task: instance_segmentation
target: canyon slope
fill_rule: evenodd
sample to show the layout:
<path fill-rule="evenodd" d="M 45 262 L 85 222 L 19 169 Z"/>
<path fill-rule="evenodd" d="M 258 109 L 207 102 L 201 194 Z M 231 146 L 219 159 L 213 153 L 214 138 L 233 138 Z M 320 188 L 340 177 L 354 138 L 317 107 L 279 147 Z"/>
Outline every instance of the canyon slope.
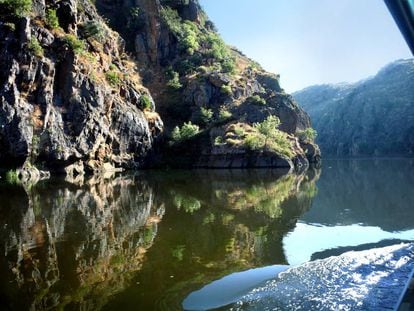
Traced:
<path fill-rule="evenodd" d="M 323 85 L 312 86 L 293 94 L 298 103 L 310 114 L 313 126 L 318 132 L 317 141 L 325 155 L 338 157 L 349 156 L 414 156 L 414 63 L 413 59 L 395 61 L 384 67 L 375 76 L 353 84 Z"/>
<path fill-rule="evenodd" d="M 227 46 L 196 0 L 167 0 L 107 1 L 67 0 L 55 1 L 33 0 L 5 0 L 0 3 L 0 158 L 4 166 L 41 167 L 48 170 L 63 170 L 72 175 L 115 168 L 131 168 L 176 166 L 185 167 L 296 167 L 319 161 L 320 155 L 318 147 L 305 133 L 310 127 L 309 117 L 279 85 L 279 76 L 267 72 L 235 48 Z"/>

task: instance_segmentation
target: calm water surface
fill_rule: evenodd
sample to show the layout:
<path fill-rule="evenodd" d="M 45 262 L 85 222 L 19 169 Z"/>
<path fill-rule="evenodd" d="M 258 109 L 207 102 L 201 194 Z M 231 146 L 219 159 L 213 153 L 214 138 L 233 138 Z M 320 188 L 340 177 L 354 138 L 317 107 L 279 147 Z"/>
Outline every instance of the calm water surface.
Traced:
<path fill-rule="evenodd" d="M 58 308 L 69 310 L 181 310 L 184 299 L 191 293 L 214 281 L 232 273 L 260 267 L 279 265 L 294 265 L 311 260 L 340 254 L 351 249 L 364 249 L 396 243 L 402 240 L 414 240 L 414 160 L 338 160 L 324 161 L 322 169 L 312 169 L 301 175 L 285 175 L 275 170 L 224 171 L 150 171 L 137 174 L 79 180 L 54 179 L 31 186 L 11 185 L 3 182 L 0 187 L 0 310 L 46 310 Z"/>

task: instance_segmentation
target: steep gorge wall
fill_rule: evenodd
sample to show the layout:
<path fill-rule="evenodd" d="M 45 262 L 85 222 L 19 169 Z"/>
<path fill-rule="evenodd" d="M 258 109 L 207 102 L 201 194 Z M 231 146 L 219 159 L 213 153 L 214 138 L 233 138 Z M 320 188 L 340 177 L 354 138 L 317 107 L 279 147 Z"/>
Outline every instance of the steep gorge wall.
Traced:
<path fill-rule="evenodd" d="M 260 66 L 235 48 L 227 46 L 219 36 L 215 27 L 196 0 L 117 1 L 97 0 L 98 11 L 107 18 L 115 29 L 121 33 L 126 40 L 126 49 L 135 56 L 142 69 L 143 82 L 150 90 L 157 103 L 158 110 L 166 125 L 167 132 L 171 132 L 174 127 L 189 121 L 198 125 L 204 134 L 202 139 L 186 142 L 186 148 L 175 148 L 171 154 L 185 154 L 187 149 L 191 150 L 185 160 L 194 166 L 215 167 L 264 166 L 292 166 L 296 163 L 318 160 L 320 156 L 319 149 L 310 141 L 300 141 L 296 135 L 310 127 L 309 117 L 280 86 L 279 76 L 265 71 Z M 279 129 L 287 134 L 292 155 L 289 160 L 283 154 L 271 152 L 263 156 L 262 152 L 252 154 L 243 145 L 243 140 L 247 134 L 234 134 L 234 127 L 244 128 L 247 132 L 255 123 L 264 121 L 269 116 L 277 116 L 281 121 Z M 203 120 L 203 113 L 207 110 L 211 113 L 210 121 Z M 228 112 L 228 117 L 223 119 L 221 115 L 222 111 Z M 195 154 L 202 154 L 198 159 L 190 159 Z M 220 144 L 214 143 L 217 139 L 224 142 Z M 262 161 L 266 157 L 275 159 Z"/>
<path fill-rule="evenodd" d="M 106 161 L 122 167 L 136 167 L 140 165 L 153 144 L 155 138 L 162 130 L 162 121 L 154 112 L 154 102 L 144 111 L 143 97 L 150 99 L 149 92 L 142 86 L 139 75 L 133 63 L 124 52 L 124 43 L 117 33 L 108 28 L 89 1 L 51 1 L 46 4 L 36 0 L 33 4 L 33 11 L 26 17 L 2 16 L 0 24 L 0 60 L 0 120 L 1 126 L 0 131 L 1 161 L 17 164 L 46 162 L 50 166 L 64 167 L 80 160 L 93 170 L 99 168 Z M 56 10 L 60 27 L 45 26 L 47 10 Z M 85 33 L 85 27 L 99 23 L 101 38 L 88 37 Z"/>
<path fill-rule="evenodd" d="M 68 167 L 67 171 L 97 171 L 107 167 L 138 168 L 152 164 L 158 166 L 175 165 L 174 157 L 195 150 L 187 164 L 192 167 L 286 166 L 305 165 L 320 159 L 319 149 L 312 141 L 299 139 L 298 133 L 310 128 L 310 118 L 280 86 L 278 76 L 267 72 L 236 49 L 226 45 L 196 0 L 153 0 L 119 1 L 97 0 L 94 4 L 86 0 L 71 0 L 51 1 L 33 0 L 32 11 L 20 15 L 10 9 L 4 2 L 0 25 L 1 70 L 0 77 L 0 158 L 5 165 L 40 165 L 52 170 Z M 276 134 L 282 144 L 272 149 L 265 143 L 253 150 L 246 143 L 246 137 L 255 132 L 255 124 L 265 121 L 271 115 L 280 120 Z M 200 127 L 201 135 L 170 148 L 171 131 L 177 126 L 182 126 L 187 121 Z M 57 25 L 51 24 L 51 11 L 56 12 Z M 209 113 L 209 120 L 203 119 L 203 111 Z"/>

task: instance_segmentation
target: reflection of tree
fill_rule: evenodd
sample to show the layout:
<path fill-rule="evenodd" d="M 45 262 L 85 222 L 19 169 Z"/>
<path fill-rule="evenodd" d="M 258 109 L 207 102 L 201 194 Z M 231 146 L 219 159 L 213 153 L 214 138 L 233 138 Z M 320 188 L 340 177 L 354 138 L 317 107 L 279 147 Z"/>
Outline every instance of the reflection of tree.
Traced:
<path fill-rule="evenodd" d="M 293 227 L 298 216 L 308 209 L 315 191 L 315 181 L 319 176 L 303 175 L 281 175 L 274 171 L 249 171 L 151 172 L 128 177 L 120 177 L 109 180 L 99 179 L 82 180 L 76 185 L 61 181 L 41 182 L 25 190 L 16 186 L 0 187 L 0 196 L 5 199 L 0 203 L 0 250 L 6 257 L 0 256 L 0 272 L 6 281 L 1 282 L 0 294 L 7 299 L 10 309 L 43 309 L 63 307 L 74 309 L 96 310 L 102 307 L 118 309 L 119 305 L 146 310 L 180 308 L 181 299 L 190 291 L 209 281 L 231 272 L 255 266 L 285 262 L 281 241 L 284 234 Z"/>
<path fill-rule="evenodd" d="M 94 310 L 105 304 L 109 297 L 123 289 L 130 281 L 134 272 L 140 269 L 147 250 L 152 244 L 158 228 L 157 223 L 163 214 L 163 207 L 156 209 L 153 204 L 153 194 L 148 185 L 130 178 L 118 178 L 111 180 L 89 180 L 82 186 L 76 186 L 66 183 L 40 183 L 23 191 L 23 188 L 13 187 L 9 202 L 3 202 L 0 207 L 2 223 L 0 235 L 4 243 L 1 247 L 7 258 L 0 257 L 2 271 L 7 271 L 9 280 L 13 282 L 7 289 L 11 309 L 26 309 L 33 308 L 37 310 L 67 306 Z M 10 213 L 10 206 L 17 207 L 21 209 Z"/>
<path fill-rule="evenodd" d="M 271 171 L 215 171 L 187 172 L 175 172 L 171 175 L 149 176 L 159 189 L 170 189 L 162 198 L 166 206 L 176 207 L 176 211 L 168 210 L 158 233 L 157 242 L 147 253 L 148 257 L 137 279 L 140 284 L 139 290 L 146 299 L 140 299 L 127 291 L 119 296 L 110 306 L 115 306 L 119 303 L 129 301 L 130 306 L 137 305 L 144 309 L 179 310 L 181 301 L 188 293 L 213 280 L 233 272 L 264 265 L 286 263 L 283 252 L 282 238 L 295 224 L 298 217 L 310 207 L 313 196 L 316 192 L 315 182 L 320 175 L 312 171 L 305 175 L 289 175 L 281 176 Z M 182 202 L 188 201 L 192 207 L 196 201 L 197 209 L 184 208 Z M 154 270 L 158 272 L 154 279 Z"/>
<path fill-rule="evenodd" d="M 256 212 L 260 212 L 265 214 L 271 218 L 280 218 L 282 213 L 281 204 L 284 201 L 290 196 L 296 192 L 296 186 L 300 177 L 293 175 L 286 175 L 276 181 L 267 183 L 265 181 L 255 185 L 252 185 L 246 189 L 232 190 L 234 191 L 228 192 L 221 190 L 225 193 L 219 193 L 220 197 L 227 201 L 229 207 L 240 210 L 243 209 L 249 209 L 253 208 Z"/>
<path fill-rule="evenodd" d="M 186 212 L 192 214 L 201 208 L 201 204 L 200 201 L 190 196 L 182 196 L 181 194 L 173 192 L 174 200 L 173 198 L 174 206 L 178 208 L 178 209 L 182 209 Z"/>

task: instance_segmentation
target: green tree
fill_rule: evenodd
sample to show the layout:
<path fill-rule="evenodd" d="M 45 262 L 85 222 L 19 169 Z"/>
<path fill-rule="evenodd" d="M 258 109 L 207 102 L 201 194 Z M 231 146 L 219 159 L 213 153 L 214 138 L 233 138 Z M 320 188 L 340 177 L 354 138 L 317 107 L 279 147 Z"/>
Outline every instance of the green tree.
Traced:
<path fill-rule="evenodd" d="M 180 129 L 177 125 L 172 131 L 171 136 L 173 142 L 179 142 L 190 139 L 199 133 L 199 126 L 196 125 L 191 123 L 191 121 L 187 122 L 189 123 L 184 123 Z"/>
<path fill-rule="evenodd" d="M 151 98 L 146 94 L 142 94 L 144 95 L 141 95 L 140 99 L 140 103 L 143 110 L 146 110 L 151 109 L 152 103 Z"/>
<path fill-rule="evenodd" d="M 180 42 L 182 46 L 186 51 L 189 55 L 193 55 L 195 51 L 199 49 L 198 34 L 198 30 L 197 26 L 193 22 L 187 21 L 182 25 L 182 35 L 181 42 Z"/>
<path fill-rule="evenodd" d="M 199 133 L 199 126 L 192 124 L 190 120 L 188 123 L 184 123 L 180 130 L 181 138 L 181 140 L 186 140 L 191 138 L 197 134 Z"/>
<path fill-rule="evenodd" d="M 252 104 L 259 105 L 259 106 L 262 105 L 266 105 L 266 100 L 258 95 L 253 95 L 248 98 L 248 101 L 252 103 Z"/>
<path fill-rule="evenodd" d="M 26 16 L 31 12 L 32 6 L 32 0 L 0 0 L 0 10 L 2 11 L 1 6 L 2 6 L 15 17 L 22 17 Z M 1 15 L 5 14 L 1 11 L 0 15 Z"/>
<path fill-rule="evenodd" d="M 228 95 L 232 95 L 232 89 L 230 85 L 222 85 L 220 90 L 222 94 Z"/>
<path fill-rule="evenodd" d="M 48 9 L 46 12 L 46 24 L 51 28 L 58 28 L 59 26 L 59 21 L 57 16 L 56 11 L 55 9 Z"/>
<path fill-rule="evenodd" d="M 167 78 L 169 79 L 167 83 L 167 86 L 174 90 L 180 89 L 182 86 L 182 84 L 180 82 L 179 73 L 175 71 L 170 68 L 166 73 Z"/>
<path fill-rule="evenodd" d="M 219 110 L 219 121 L 224 121 L 232 117 L 232 113 L 225 108 L 227 107 L 221 106 Z"/>
<path fill-rule="evenodd" d="M 207 108 L 201 107 L 200 111 L 201 119 L 204 124 L 209 124 L 211 121 L 213 116 L 213 112 L 212 110 Z"/>
<path fill-rule="evenodd" d="M 267 146 L 268 140 L 277 136 L 278 132 L 278 130 L 277 130 L 280 125 L 280 120 L 278 117 L 274 116 L 268 116 L 263 122 L 254 124 L 254 128 L 258 130 L 260 134 L 264 135 L 265 139 L 264 144 L 266 148 Z"/>
<path fill-rule="evenodd" d="M 317 131 L 312 128 L 309 127 L 302 131 L 298 131 L 297 135 L 300 140 L 303 141 L 314 141 L 317 136 Z"/>
<path fill-rule="evenodd" d="M 102 43 L 105 41 L 106 37 L 106 32 L 104 27 L 101 22 L 93 21 L 88 21 L 83 25 L 82 29 L 83 35 L 87 38 L 93 38 Z"/>
<path fill-rule="evenodd" d="M 253 132 L 247 135 L 244 141 L 245 146 L 252 150 L 263 150 L 267 149 L 290 158 L 292 158 L 294 155 L 291 142 L 288 137 L 287 134 L 279 130 L 280 122 L 279 118 L 275 116 L 268 116 L 263 122 L 259 123 L 255 123 L 253 126 Z"/>

